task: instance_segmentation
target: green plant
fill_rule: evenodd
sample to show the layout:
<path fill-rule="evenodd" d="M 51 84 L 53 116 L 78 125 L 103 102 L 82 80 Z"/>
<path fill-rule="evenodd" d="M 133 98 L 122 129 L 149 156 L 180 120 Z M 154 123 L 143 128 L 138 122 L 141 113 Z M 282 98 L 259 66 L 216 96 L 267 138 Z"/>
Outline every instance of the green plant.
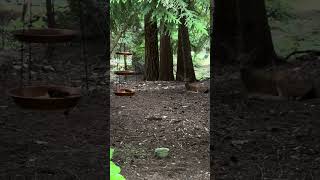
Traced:
<path fill-rule="evenodd" d="M 112 160 L 113 155 L 114 151 L 114 149 L 110 148 L 110 180 L 125 180 L 125 178 L 120 174 L 121 170 L 121 168 L 115 164 Z"/>
<path fill-rule="evenodd" d="M 137 59 L 140 63 L 144 63 L 144 15 L 152 11 L 152 19 L 158 24 L 160 35 L 163 31 L 163 27 L 160 26 L 161 22 L 166 24 L 166 30 L 170 33 L 173 52 L 176 55 L 178 38 L 178 25 L 179 27 L 181 17 L 186 17 L 190 36 L 189 35 L 192 51 L 196 54 L 198 54 L 205 50 L 210 46 L 209 39 L 209 25 L 210 17 L 209 15 L 210 5 L 209 1 L 201 0 L 189 2 L 185 0 L 140 0 L 136 1 L 128 0 L 110 0 L 110 13 L 112 18 L 110 22 L 111 28 L 111 52 L 113 53 L 119 50 L 119 46 L 121 42 L 125 42 L 127 50 L 133 52 L 133 57 L 136 62 Z"/>
<path fill-rule="evenodd" d="M 290 9 L 291 9 L 289 2 L 290 1 L 284 0 L 266 0 L 266 5 L 267 15 L 269 18 L 269 19 L 286 21 L 293 17 L 293 15 Z"/>

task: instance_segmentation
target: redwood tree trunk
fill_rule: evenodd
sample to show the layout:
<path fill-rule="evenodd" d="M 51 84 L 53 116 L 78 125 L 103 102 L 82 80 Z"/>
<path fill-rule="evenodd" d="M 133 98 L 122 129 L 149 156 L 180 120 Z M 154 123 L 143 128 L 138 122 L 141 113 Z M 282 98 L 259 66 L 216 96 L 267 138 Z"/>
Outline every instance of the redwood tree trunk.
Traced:
<path fill-rule="evenodd" d="M 212 55 L 214 64 L 230 64 L 234 62 L 243 54 L 254 54 L 254 58 L 249 60 L 251 65 L 257 67 L 262 67 L 271 64 L 273 60 L 277 60 L 272 41 L 271 34 L 266 13 L 265 3 L 264 0 L 248 0 L 244 1 L 238 0 L 225 0 L 223 1 L 217 0 L 214 2 L 213 15 L 213 37 L 212 44 L 214 51 Z"/>
<path fill-rule="evenodd" d="M 177 65 L 176 80 L 179 81 L 184 81 L 184 63 L 182 49 L 181 47 L 183 46 L 182 43 L 183 43 L 182 40 L 181 33 L 179 33 L 180 31 L 178 33 L 178 42 L 177 46 L 178 44 L 177 53 Z"/>
<path fill-rule="evenodd" d="M 171 38 L 169 33 L 165 31 L 167 30 L 164 27 L 164 31 L 161 36 L 160 43 L 160 63 L 159 76 L 159 80 L 166 81 L 170 81 L 174 80 L 173 69 L 173 56 L 171 42 Z"/>
<path fill-rule="evenodd" d="M 237 42 L 239 35 L 239 31 L 237 25 L 237 11 L 236 0 L 210 0 L 213 1 L 211 4 L 213 11 L 213 16 L 212 20 L 213 30 L 212 44 L 214 49 L 214 53 L 212 55 L 214 65 L 221 64 L 219 65 L 231 64 L 235 62 L 237 55 Z"/>
<path fill-rule="evenodd" d="M 191 82 L 196 81 L 196 79 L 192 60 L 191 51 L 191 47 L 189 37 L 189 32 L 187 27 L 185 23 L 186 23 L 186 19 L 182 17 L 181 22 L 180 26 L 179 24 L 178 35 L 178 42 L 177 71 L 176 79 L 180 81 L 186 81 Z"/>
<path fill-rule="evenodd" d="M 277 60 L 276 54 L 274 50 L 270 28 L 268 24 L 268 19 L 266 13 L 265 0 L 247 0 L 245 1 L 237 0 L 239 4 L 238 3 L 239 13 L 239 22 L 242 42 L 241 40 L 241 52 L 244 54 L 250 54 L 254 53 L 254 57 L 251 60 L 250 64 L 256 67 L 263 67 L 271 64 Z"/>
<path fill-rule="evenodd" d="M 54 10 L 53 7 L 52 0 L 46 0 L 46 4 L 47 18 L 47 24 L 49 28 L 54 28 L 55 24 Z"/>
<path fill-rule="evenodd" d="M 159 62 L 158 41 L 158 33 L 157 24 L 151 20 L 151 13 L 148 13 L 145 17 L 144 21 L 145 25 L 145 68 L 144 79 L 148 81 L 154 81 L 158 80 L 159 74 Z"/>

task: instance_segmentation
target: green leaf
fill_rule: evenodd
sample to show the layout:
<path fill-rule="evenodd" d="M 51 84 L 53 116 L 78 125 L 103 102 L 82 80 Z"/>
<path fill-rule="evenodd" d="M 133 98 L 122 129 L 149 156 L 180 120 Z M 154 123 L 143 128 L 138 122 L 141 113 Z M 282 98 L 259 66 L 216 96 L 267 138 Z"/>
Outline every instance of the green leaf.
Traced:
<path fill-rule="evenodd" d="M 110 171 L 111 175 L 114 174 L 119 174 L 121 171 L 120 167 L 115 164 L 114 162 L 110 161 Z"/>
<path fill-rule="evenodd" d="M 110 180 L 125 180 L 125 178 L 120 174 L 121 170 L 121 168 L 114 163 L 115 162 L 111 161 L 112 158 L 114 153 L 114 149 L 110 148 Z"/>

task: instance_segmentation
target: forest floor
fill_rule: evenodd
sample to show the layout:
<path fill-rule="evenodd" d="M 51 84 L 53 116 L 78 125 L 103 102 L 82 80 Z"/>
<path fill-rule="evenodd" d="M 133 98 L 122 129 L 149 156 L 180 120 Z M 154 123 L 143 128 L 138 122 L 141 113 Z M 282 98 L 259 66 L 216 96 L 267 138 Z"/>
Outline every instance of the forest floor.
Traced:
<path fill-rule="evenodd" d="M 90 67 L 90 95 L 84 95 L 76 107 L 66 119 L 63 112 L 44 112 L 25 110 L 18 107 L 6 93 L 9 88 L 19 87 L 20 71 L 20 60 L 19 52 L 14 50 L 1 50 L 0 53 L 0 90 L 1 94 L 0 103 L 0 179 L 17 179 L 13 177 L 40 179 L 70 179 L 78 180 L 97 179 L 105 179 L 108 172 L 106 168 L 107 156 L 107 145 L 108 125 L 107 118 L 108 114 L 106 85 L 104 76 L 105 66 L 105 62 L 92 59 Z M 53 57 L 49 59 L 43 58 L 45 54 L 45 48 L 37 46 L 32 48 L 33 52 L 32 73 L 33 80 L 32 85 L 39 84 L 43 82 L 50 84 L 66 84 L 74 86 L 78 86 L 83 85 L 84 73 L 84 66 L 80 59 L 80 47 L 75 46 L 69 47 L 60 46 L 53 52 Z M 27 82 L 27 73 L 25 73 L 24 82 Z M 88 51 L 95 54 L 92 50 Z"/>
<path fill-rule="evenodd" d="M 5 92 L 10 89 L 19 86 L 20 74 L 20 52 L 15 50 L 1 50 L 0 55 L 0 66 L 1 76 L 0 91 L 4 97 L 0 99 L 0 135 L 0 178 L 28 176 L 43 179 L 53 178 L 60 179 L 104 179 L 107 172 L 106 167 L 108 127 L 108 109 L 107 104 L 108 88 L 106 82 L 105 61 L 100 61 L 93 49 L 87 52 L 92 52 L 89 65 L 89 95 L 84 94 L 80 102 L 67 118 L 60 112 L 44 112 L 25 110 L 18 107 Z M 163 180 L 178 179 L 209 179 L 209 95 L 205 94 L 186 92 L 183 83 L 169 82 L 145 82 L 132 80 L 129 84 L 137 91 L 134 97 L 116 97 L 111 92 L 111 142 L 116 151 L 114 161 L 121 166 L 123 175 L 129 180 L 150 179 Z M 80 59 L 79 46 L 67 47 L 62 45 L 57 47 L 50 59 L 45 58 L 45 48 L 37 46 L 32 48 L 33 55 L 32 68 L 32 85 L 43 84 L 55 84 L 85 87 L 84 66 Z M 168 147 L 170 151 L 170 156 L 164 159 L 159 159 L 154 156 L 154 149 L 158 147 Z M 27 75 L 25 71 L 24 82 L 27 82 Z"/>
<path fill-rule="evenodd" d="M 127 85 L 136 91 L 135 95 L 131 97 L 118 97 L 111 94 L 111 144 L 115 148 L 116 152 L 115 160 L 122 168 L 123 175 L 129 180 L 183 180 L 187 179 L 202 180 L 210 180 L 209 153 L 209 94 L 188 92 L 185 90 L 184 83 L 170 82 L 152 82 L 132 81 Z M 154 150 L 160 147 L 170 148 L 169 157 L 162 159 L 155 157 Z"/>
<path fill-rule="evenodd" d="M 211 125 L 212 131 L 211 137 L 214 143 L 211 148 L 214 157 L 211 163 L 216 180 L 221 179 L 260 179 L 269 180 L 279 179 L 283 180 L 320 179 L 320 99 L 312 99 L 301 101 L 280 101 L 249 99 L 245 99 L 242 92 L 243 87 L 239 76 L 238 67 L 230 67 L 220 70 L 221 74 L 216 76 L 213 91 L 213 99 L 211 113 L 213 121 Z M 316 58 L 312 58 L 308 68 L 319 71 L 320 63 Z"/>

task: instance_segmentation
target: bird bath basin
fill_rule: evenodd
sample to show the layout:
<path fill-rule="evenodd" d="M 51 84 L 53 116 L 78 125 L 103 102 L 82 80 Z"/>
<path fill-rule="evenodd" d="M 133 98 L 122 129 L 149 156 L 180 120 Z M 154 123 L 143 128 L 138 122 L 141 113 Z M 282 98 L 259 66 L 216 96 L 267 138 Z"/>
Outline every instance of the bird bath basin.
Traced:
<path fill-rule="evenodd" d="M 28 86 L 21 88 L 15 88 L 8 91 L 8 95 L 12 97 L 15 103 L 22 108 L 26 109 L 37 110 L 63 110 L 67 111 L 71 109 L 76 106 L 81 97 L 81 93 L 79 88 L 70 87 L 62 86 Z"/>

